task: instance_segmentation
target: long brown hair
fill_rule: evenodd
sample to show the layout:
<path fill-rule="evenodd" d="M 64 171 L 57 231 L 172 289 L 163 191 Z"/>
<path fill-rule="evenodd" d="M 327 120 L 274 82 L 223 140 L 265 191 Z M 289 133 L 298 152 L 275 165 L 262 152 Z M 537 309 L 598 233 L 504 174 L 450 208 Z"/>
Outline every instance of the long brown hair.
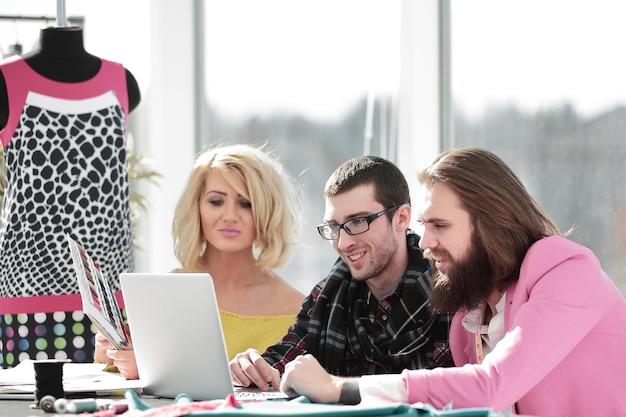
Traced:
<path fill-rule="evenodd" d="M 429 188 L 436 183 L 444 183 L 455 192 L 462 206 L 470 215 L 476 236 L 485 248 L 494 271 L 494 284 L 500 289 L 518 278 L 520 265 L 529 247 L 541 238 L 553 235 L 563 235 L 554 222 L 536 200 L 531 196 L 515 173 L 496 155 L 486 149 L 469 147 L 451 150 L 441 154 L 428 166 L 418 173 L 419 184 Z"/>

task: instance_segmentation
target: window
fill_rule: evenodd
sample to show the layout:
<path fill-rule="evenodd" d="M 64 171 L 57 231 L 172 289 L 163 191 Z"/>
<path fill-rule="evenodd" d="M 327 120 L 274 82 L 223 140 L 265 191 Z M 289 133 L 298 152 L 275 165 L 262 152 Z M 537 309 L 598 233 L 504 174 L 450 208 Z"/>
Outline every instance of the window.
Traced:
<path fill-rule="evenodd" d="M 518 0 L 476 0 L 471 2 L 451 0 L 450 7 L 452 119 L 452 132 L 445 147 L 480 146 L 496 152 L 519 174 L 529 190 L 555 219 L 562 231 L 575 226 L 571 239 L 594 250 L 604 269 L 622 291 L 626 293 L 626 176 L 624 170 L 626 147 L 624 132 L 626 125 L 626 60 L 620 52 L 626 33 L 621 17 L 626 13 L 626 4 L 610 0 L 580 1 L 553 0 L 549 2 Z"/>
<path fill-rule="evenodd" d="M 236 142 L 265 143 L 278 152 L 285 168 L 304 185 L 303 233 L 301 246 L 281 275 L 307 294 L 313 285 L 327 274 L 337 255 L 328 242 L 321 239 L 316 229 L 324 214 L 323 188 L 326 181 L 335 168 L 349 158 L 368 153 L 386 156 L 393 151 L 394 122 L 393 111 L 393 96 L 397 87 L 399 66 L 400 0 L 368 0 L 295 2 L 287 0 L 231 0 L 204 3 L 204 50 L 206 97 L 206 124 L 203 136 L 205 143 Z"/>

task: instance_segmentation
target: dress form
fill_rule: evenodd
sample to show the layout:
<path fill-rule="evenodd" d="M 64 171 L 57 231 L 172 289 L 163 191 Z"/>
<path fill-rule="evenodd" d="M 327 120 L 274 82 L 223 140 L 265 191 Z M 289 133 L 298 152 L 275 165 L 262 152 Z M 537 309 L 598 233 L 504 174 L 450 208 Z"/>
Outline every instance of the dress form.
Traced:
<path fill-rule="evenodd" d="M 134 269 L 130 211 L 128 166 L 126 158 L 126 133 L 128 114 L 139 102 L 139 91 L 134 77 L 120 64 L 93 56 L 84 50 L 82 29 L 74 27 L 42 29 L 39 48 L 23 57 L 11 58 L 0 62 L 0 134 L 8 172 L 0 234 L 0 333 L 1 363 L 3 367 L 14 366 L 25 358 L 70 358 L 75 361 L 93 361 L 93 331 L 88 318 L 82 315 L 81 302 L 65 240 L 65 233 L 73 235 L 97 259 L 103 275 L 110 279 L 117 297 L 119 293 L 118 273 Z"/>

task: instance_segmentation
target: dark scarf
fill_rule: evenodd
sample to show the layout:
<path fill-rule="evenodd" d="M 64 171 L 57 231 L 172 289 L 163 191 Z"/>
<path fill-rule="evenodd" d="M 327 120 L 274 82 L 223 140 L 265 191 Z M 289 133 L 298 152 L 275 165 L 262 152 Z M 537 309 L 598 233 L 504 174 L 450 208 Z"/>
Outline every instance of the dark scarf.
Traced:
<path fill-rule="evenodd" d="M 440 321 L 439 316 L 432 313 L 428 308 L 428 296 L 432 279 L 429 262 L 422 257 L 422 251 L 418 246 L 419 236 L 409 231 L 407 235 L 407 244 L 409 251 L 409 265 L 395 292 L 399 295 L 400 301 L 393 309 L 385 327 L 379 323 L 370 321 L 367 298 L 369 292 L 365 283 L 353 279 L 347 265 L 339 258 L 333 267 L 317 300 L 310 319 L 307 337 L 307 348 L 330 373 L 344 375 L 371 373 L 397 373 L 406 368 L 413 369 L 428 368 L 436 365 L 433 355 L 435 349 L 434 340 L 430 337 Z M 448 324 L 446 319 L 443 338 L 447 348 Z"/>

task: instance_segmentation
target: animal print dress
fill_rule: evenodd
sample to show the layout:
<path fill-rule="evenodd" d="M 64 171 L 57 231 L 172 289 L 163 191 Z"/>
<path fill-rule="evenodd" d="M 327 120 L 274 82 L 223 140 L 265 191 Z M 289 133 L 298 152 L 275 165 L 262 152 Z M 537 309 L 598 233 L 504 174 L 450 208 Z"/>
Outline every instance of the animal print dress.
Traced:
<path fill-rule="evenodd" d="M 33 71 L 22 58 L 14 57 L 0 63 L 0 68 L 6 81 L 9 104 L 8 124 L 0 133 L 6 161 L 7 178 L 0 223 L 0 335 L 2 368 L 11 367 L 26 359 L 70 359 L 78 362 L 93 361 L 95 329 L 84 315 L 66 236 L 67 232 L 81 244 L 98 264 L 119 298 L 119 273 L 134 269 L 129 194 L 129 181 L 126 157 L 126 124 L 128 112 L 128 101 L 125 69 L 119 64 L 103 60 L 100 71 L 92 78 L 84 82 L 64 83 L 48 79 Z"/>

